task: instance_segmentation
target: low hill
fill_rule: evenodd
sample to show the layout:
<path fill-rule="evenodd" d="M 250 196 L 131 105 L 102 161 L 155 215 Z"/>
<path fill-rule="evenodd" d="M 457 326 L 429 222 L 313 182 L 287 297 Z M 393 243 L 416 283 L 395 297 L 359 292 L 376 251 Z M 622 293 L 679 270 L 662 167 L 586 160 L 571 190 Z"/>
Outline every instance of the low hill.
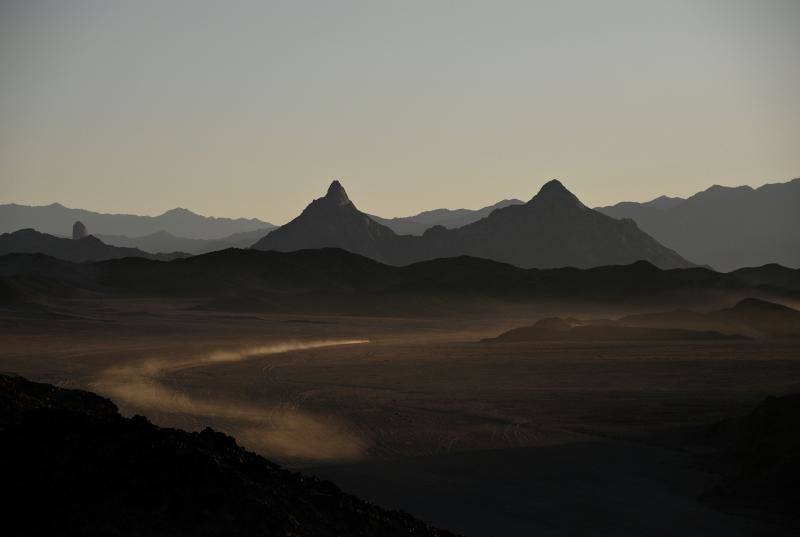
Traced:
<path fill-rule="evenodd" d="M 739 335 L 724 334 L 716 331 L 704 331 L 675 328 L 656 328 L 627 326 L 614 323 L 588 324 L 575 320 L 571 321 L 555 318 L 541 320 L 530 326 L 517 328 L 507 331 L 495 338 L 484 340 L 488 342 L 565 341 L 692 341 L 738 339 L 746 339 Z"/>
<path fill-rule="evenodd" d="M 207 428 L 199 433 L 157 427 L 140 416 L 124 419 L 111 401 L 90 393 L 31 382 L 16 376 L 0 375 L 0 471 L 6 491 L 13 491 L 4 502 L 4 526 L 16 535 L 112 535 L 209 536 L 213 535 L 322 537 L 329 536 L 396 536 L 445 537 L 453 534 L 431 527 L 402 512 L 384 510 L 344 493 L 332 483 L 288 471 L 238 446 L 233 438 Z"/>
<path fill-rule="evenodd" d="M 706 313 L 682 310 L 628 316 L 620 319 L 619 323 L 631 326 L 658 328 L 679 328 L 701 330 L 714 330 L 731 334 L 736 333 L 756 337 L 800 337 L 800 311 L 783 305 L 753 298 L 745 298 L 732 307 Z"/>
<path fill-rule="evenodd" d="M 749 337 L 770 338 L 800 338 L 800 311 L 778 304 L 753 298 L 745 298 L 732 307 L 706 313 L 685 310 L 629 315 L 616 320 L 588 320 L 552 318 L 541 319 L 532 325 L 513 329 L 487 341 L 505 342 L 520 341 L 612 341 L 635 340 L 647 341 L 668 340 L 701 340 L 744 339 Z"/>

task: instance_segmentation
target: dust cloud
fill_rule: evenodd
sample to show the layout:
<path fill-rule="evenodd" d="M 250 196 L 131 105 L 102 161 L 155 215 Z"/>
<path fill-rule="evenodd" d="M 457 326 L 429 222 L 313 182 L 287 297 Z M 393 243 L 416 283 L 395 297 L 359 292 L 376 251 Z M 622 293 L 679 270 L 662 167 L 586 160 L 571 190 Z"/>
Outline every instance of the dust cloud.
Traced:
<path fill-rule="evenodd" d="M 214 350 L 188 358 L 151 358 L 138 362 L 106 369 L 92 385 L 96 390 L 137 409 L 154 409 L 161 412 L 194 416 L 211 419 L 234 420 L 237 424 L 233 432 L 243 445 L 267 456 L 316 460 L 356 459 L 363 453 L 366 446 L 347 426 L 333 418 L 325 417 L 301 410 L 290 404 L 265 406 L 229 400 L 198 398 L 165 386 L 160 380 L 165 374 L 192 368 L 239 361 L 302 350 L 334 346 L 364 344 L 369 340 L 318 340 L 305 342 L 292 341 L 227 350 Z"/>

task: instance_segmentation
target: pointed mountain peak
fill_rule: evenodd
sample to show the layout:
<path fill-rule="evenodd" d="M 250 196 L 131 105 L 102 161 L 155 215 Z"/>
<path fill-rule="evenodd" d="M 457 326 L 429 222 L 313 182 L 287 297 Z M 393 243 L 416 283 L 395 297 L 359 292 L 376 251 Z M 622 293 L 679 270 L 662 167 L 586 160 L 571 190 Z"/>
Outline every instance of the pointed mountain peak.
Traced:
<path fill-rule="evenodd" d="M 544 184 L 536 195 L 528 202 L 530 203 L 537 200 L 541 201 L 556 202 L 567 202 L 573 204 L 577 204 L 582 206 L 582 204 L 575 195 L 570 192 L 559 180 L 553 179 Z"/>
<path fill-rule="evenodd" d="M 334 180 L 330 185 L 324 199 L 334 202 L 339 205 L 346 205 L 351 203 L 347 194 L 344 188 L 338 180 Z"/>

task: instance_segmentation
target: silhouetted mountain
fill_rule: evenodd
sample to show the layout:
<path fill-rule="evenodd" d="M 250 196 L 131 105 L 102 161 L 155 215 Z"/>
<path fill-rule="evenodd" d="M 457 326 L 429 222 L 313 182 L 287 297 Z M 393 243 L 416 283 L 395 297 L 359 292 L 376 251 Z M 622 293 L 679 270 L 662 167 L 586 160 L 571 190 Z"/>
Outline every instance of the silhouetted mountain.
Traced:
<path fill-rule="evenodd" d="M 168 254 L 152 254 L 133 248 L 124 248 L 107 245 L 92 235 L 88 235 L 78 239 L 68 239 L 45 234 L 32 229 L 23 229 L 12 233 L 5 233 L 0 236 L 0 255 L 15 253 L 32 253 L 43 254 L 64 260 L 76 262 L 98 261 L 128 257 L 141 257 L 151 259 L 168 260 L 187 255 L 175 252 Z"/>
<path fill-rule="evenodd" d="M 426 229 L 439 225 L 449 229 L 461 227 L 479 220 L 487 216 L 494 210 L 512 205 L 524 204 L 522 200 L 514 199 L 506 199 L 492 205 L 475 210 L 463 209 L 452 210 L 448 209 L 438 209 L 422 212 L 415 215 L 406 217 L 384 218 L 373 215 L 369 215 L 373 220 L 390 228 L 399 235 L 422 235 Z"/>
<path fill-rule="evenodd" d="M 180 237 L 196 239 L 219 239 L 235 233 L 275 228 L 272 224 L 256 219 L 237 219 L 206 217 L 181 208 L 172 209 L 156 217 L 121 214 L 107 214 L 78 209 L 67 208 L 60 204 L 55 203 L 47 206 L 28 206 L 13 204 L 0 205 L 0 232 L 9 232 L 24 228 L 33 228 L 45 233 L 56 235 L 67 235 L 74 221 L 82 221 L 94 234 L 120 235 L 135 237 L 156 233 L 163 230 Z"/>
<path fill-rule="evenodd" d="M 266 228 L 253 231 L 236 233 L 219 239 L 191 239 L 183 237 L 177 237 L 164 230 L 151 234 L 139 237 L 129 237 L 122 235 L 113 235 L 97 234 L 96 236 L 105 243 L 116 246 L 137 248 L 150 253 L 183 252 L 194 254 L 204 253 L 233 247 L 240 248 L 248 248 L 265 235 L 273 228 Z"/>
<path fill-rule="evenodd" d="M 315 200 L 293 221 L 271 232 L 252 247 L 263 250 L 291 251 L 308 248 L 337 247 L 387 263 L 402 264 L 428 259 L 466 255 L 510 263 L 520 267 L 586 267 L 631 263 L 643 259 L 663 268 L 689 267 L 693 265 L 674 252 L 664 247 L 639 229 L 632 220 L 618 221 L 586 207 L 558 181 L 550 181 L 527 203 L 494 210 L 485 218 L 457 229 L 447 229 L 441 226 L 428 229 L 421 237 L 395 234 L 390 228 L 377 223 L 354 206 L 338 181 L 334 181 L 325 197 Z"/>
<path fill-rule="evenodd" d="M 646 232 L 665 245 L 678 251 L 693 261 L 726 271 L 744 267 L 775 263 L 796 268 L 800 266 L 800 178 L 784 183 L 768 184 L 756 189 L 746 186 L 731 188 L 716 185 L 685 200 L 677 198 L 666 204 L 654 200 L 647 203 L 626 202 L 596 209 L 614 218 L 632 218 Z"/>
<path fill-rule="evenodd" d="M 391 263 L 401 263 L 409 256 L 404 253 L 411 237 L 400 237 L 389 228 L 376 222 L 355 207 L 339 181 L 333 181 L 324 197 L 316 199 L 304 209 L 300 215 L 288 223 L 272 231 L 254 244 L 253 248 L 263 250 L 290 251 L 331 247 L 340 248 L 381 261 Z"/>
<path fill-rule="evenodd" d="M 472 257 L 438 259 L 399 267 L 387 265 L 338 249 L 306 250 L 287 252 L 230 249 L 164 263 L 141 259 L 120 259 L 88 264 L 68 264 L 54 259 L 21 254 L 0 256 L 0 281 L 17 303 L 45 295 L 53 297 L 89 291 L 94 294 L 157 297 L 181 297 L 199 299 L 206 309 L 239 309 L 274 311 L 356 312 L 371 313 L 470 311 L 486 313 L 488 308 L 511 305 L 520 308 L 561 306 L 565 304 L 637 307 L 723 307 L 747 297 L 797 300 L 798 292 L 773 286 L 750 285 L 729 274 L 723 274 L 702 268 L 661 270 L 646 262 L 588 269 L 521 269 L 511 265 Z"/>
<path fill-rule="evenodd" d="M 110 535 L 209 536 L 213 535 L 325 537 L 330 536 L 447 536 L 452 534 L 431 527 L 405 513 L 385 510 L 342 492 L 335 484 L 289 471 L 238 446 L 233 438 L 207 428 L 200 433 L 156 427 L 143 417 L 123 418 L 112 402 L 89 392 L 63 389 L 14 376 L 0 375 L 0 470 L 5 491 L 3 528 L 12 535 Z"/>
<path fill-rule="evenodd" d="M 632 220 L 616 220 L 586 207 L 558 181 L 554 180 L 545 184 L 536 196 L 523 205 L 514 205 L 494 211 L 487 217 L 472 224 L 453 230 L 434 228 L 425 233 L 427 257 L 468 255 L 506 262 L 522 267 L 558 267 L 569 266 L 582 268 L 606 265 L 622 265 L 644 260 L 664 269 L 693 266 L 677 253 L 664 247 L 637 227 Z"/>

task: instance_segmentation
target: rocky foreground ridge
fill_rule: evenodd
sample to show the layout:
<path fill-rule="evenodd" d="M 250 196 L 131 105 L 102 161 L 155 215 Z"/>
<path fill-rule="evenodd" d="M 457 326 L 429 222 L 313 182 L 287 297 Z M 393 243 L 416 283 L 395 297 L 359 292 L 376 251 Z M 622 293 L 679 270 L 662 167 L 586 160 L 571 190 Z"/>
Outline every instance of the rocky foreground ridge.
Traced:
<path fill-rule="evenodd" d="M 453 534 L 431 527 L 405 513 L 380 508 L 344 493 L 332 483 L 289 471 L 238 446 L 233 438 L 207 428 L 200 433 L 157 427 L 143 417 L 122 418 L 113 402 L 87 391 L 61 389 L 51 385 L 31 382 L 19 376 L 0 375 L 0 473 L 5 491 L 3 526 L 15 535 L 211 536 L 222 535 L 257 536 L 396 536 L 445 537 Z"/>

